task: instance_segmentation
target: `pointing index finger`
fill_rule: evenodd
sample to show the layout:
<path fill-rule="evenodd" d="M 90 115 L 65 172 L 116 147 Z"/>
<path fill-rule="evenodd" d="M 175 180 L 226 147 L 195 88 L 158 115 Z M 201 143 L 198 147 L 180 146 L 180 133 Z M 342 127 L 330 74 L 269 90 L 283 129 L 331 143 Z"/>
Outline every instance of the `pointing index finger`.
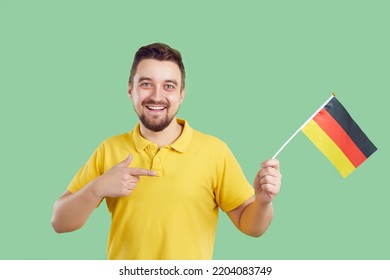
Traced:
<path fill-rule="evenodd" d="M 156 176 L 156 172 L 152 170 L 150 170 L 139 168 L 128 168 L 129 170 L 129 174 L 135 176 Z"/>

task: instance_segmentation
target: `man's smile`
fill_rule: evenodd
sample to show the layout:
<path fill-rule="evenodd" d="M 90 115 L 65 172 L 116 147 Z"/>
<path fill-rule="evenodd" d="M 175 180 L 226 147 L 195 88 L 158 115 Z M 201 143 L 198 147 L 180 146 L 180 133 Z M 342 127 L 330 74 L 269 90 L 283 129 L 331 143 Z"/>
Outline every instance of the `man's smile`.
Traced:
<path fill-rule="evenodd" d="M 150 110 L 157 111 L 161 111 L 165 109 L 167 107 L 163 106 L 146 106 L 146 108 L 148 108 Z"/>

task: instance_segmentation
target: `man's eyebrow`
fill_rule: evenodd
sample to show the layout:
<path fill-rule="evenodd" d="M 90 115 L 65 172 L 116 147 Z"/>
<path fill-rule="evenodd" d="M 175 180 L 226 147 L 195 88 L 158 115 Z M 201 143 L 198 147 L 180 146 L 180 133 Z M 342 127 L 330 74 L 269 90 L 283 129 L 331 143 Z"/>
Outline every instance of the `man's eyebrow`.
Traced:
<path fill-rule="evenodd" d="M 151 81 L 151 78 L 145 77 L 140 77 L 139 80 L 139 82 L 144 81 Z"/>
<path fill-rule="evenodd" d="M 167 80 L 164 82 L 172 83 L 176 85 L 177 86 L 178 86 L 178 82 L 175 80 Z"/>

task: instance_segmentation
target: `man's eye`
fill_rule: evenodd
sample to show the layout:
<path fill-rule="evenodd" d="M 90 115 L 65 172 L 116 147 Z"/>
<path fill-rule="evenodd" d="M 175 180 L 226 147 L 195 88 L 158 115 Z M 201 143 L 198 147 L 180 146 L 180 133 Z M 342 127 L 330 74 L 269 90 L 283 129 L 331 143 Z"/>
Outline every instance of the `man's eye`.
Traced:
<path fill-rule="evenodd" d="M 169 89 L 173 89 L 176 87 L 172 86 L 174 85 L 169 84 L 165 85 L 165 88 Z"/>
<path fill-rule="evenodd" d="M 150 83 L 146 82 L 140 84 L 142 85 L 140 86 L 145 87 L 149 87 L 152 85 Z"/>

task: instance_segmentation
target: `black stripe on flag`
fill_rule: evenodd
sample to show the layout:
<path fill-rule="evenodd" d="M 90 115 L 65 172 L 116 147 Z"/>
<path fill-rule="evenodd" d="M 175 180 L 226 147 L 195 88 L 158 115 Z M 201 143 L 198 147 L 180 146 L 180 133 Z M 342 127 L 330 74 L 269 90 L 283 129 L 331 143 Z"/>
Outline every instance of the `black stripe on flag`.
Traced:
<path fill-rule="evenodd" d="M 376 146 L 372 143 L 366 135 L 360 128 L 347 111 L 341 103 L 335 97 L 331 99 L 331 101 L 324 107 L 329 113 L 340 125 L 355 143 L 357 146 L 367 158 L 377 150 Z"/>

